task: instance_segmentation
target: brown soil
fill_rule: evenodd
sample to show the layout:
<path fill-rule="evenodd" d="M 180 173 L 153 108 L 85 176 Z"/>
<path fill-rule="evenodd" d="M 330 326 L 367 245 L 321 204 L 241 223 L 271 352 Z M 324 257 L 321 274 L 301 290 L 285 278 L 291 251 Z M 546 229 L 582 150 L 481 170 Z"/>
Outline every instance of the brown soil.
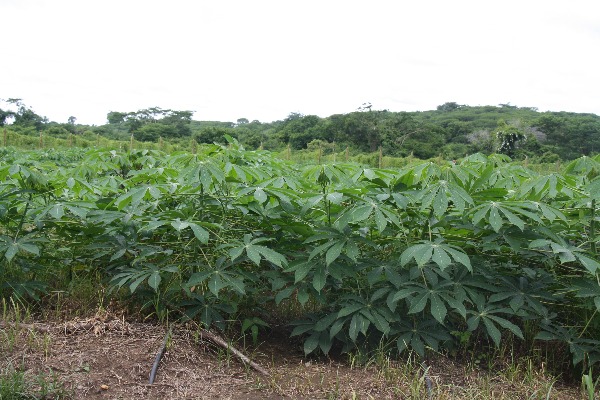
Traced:
<path fill-rule="evenodd" d="M 249 349 L 240 344 L 235 345 L 254 361 L 268 370 L 271 376 L 266 377 L 245 366 L 229 352 L 202 338 L 198 330 L 182 325 L 172 326 L 173 333 L 153 384 L 148 383 L 150 371 L 157 353 L 162 345 L 166 330 L 164 325 L 133 323 L 107 315 L 81 320 L 49 324 L 16 325 L 6 322 L 0 324 L 0 373 L 10 365 L 23 370 L 31 376 L 42 373 L 49 377 L 54 375 L 68 393 L 67 398 L 82 399 L 333 399 L 341 398 L 380 399 L 427 399 L 426 380 L 420 365 L 386 360 L 367 366 L 353 367 L 344 361 L 307 361 L 298 347 L 283 338 L 270 337 L 271 342 Z M 430 362 L 427 378 L 432 384 L 431 392 L 436 399 L 545 399 L 553 380 L 540 370 L 489 375 L 464 366 L 458 366 L 441 357 Z M 583 399 L 578 387 L 566 387 L 554 382 L 551 399 Z"/>

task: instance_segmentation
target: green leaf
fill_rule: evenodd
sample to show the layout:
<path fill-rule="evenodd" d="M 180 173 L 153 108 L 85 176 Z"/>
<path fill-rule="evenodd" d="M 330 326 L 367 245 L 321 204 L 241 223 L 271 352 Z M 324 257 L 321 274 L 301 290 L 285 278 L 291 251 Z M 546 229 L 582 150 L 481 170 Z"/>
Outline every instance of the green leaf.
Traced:
<path fill-rule="evenodd" d="M 299 303 L 303 306 L 308 302 L 309 298 L 309 294 L 306 289 L 305 287 L 302 287 L 298 290 L 297 295 L 297 299 Z"/>
<path fill-rule="evenodd" d="M 335 321 L 331 327 L 329 334 L 331 339 L 332 338 L 335 337 L 341 330 L 346 320 L 342 319 L 339 319 Z"/>
<path fill-rule="evenodd" d="M 319 265 L 315 270 L 315 272 L 313 278 L 313 286 L 317 292 L 321 291 L 325 285 L 326 281 L 326 267 L 323 265 Z"/>
<path fill-rule="evenodd" d="M 208 283 L 208 287 L 211 292 L 217 297 L 220 290 L 227 286 L 227 285 L 221 278 L 221 277 L 218 272 L 214 272 L 216 273 L 213 273 Z"/>
<path fill-rule="evenodd" d="M 422 312 L 425 307 L 429 299 L 430 295 L 428 291 L 424 293 L 419 293 L 416 297 L 412 299 L 411 303 L 411 307 L 409 309 L 408 313 L 411 314 Z"/>
<path fill-rule="evenodd" d="M 262 188 L 257 188 L 254 193 L 254 198 L 261 204 L 267 201 L 268 196 Z"/>
<path fill-rule="evenodd" d="M 56 203 L 50 208 L 49 213 L 53 218 L 57 219 L 61 219 L 64 215 L 64 206 L 60 203 Z"/>
<path fill-rule="evenodd" d="M 197 240 L 204 244 L 207 244 L 209 239 L 209 233 L 205 229 L 198 225 L 194 223 L 189 223 L 189 226 L 192 230 Z"/>
<path fill-rule="evenodd" d="M 346 316 L 354 313 L 365 307 L 365 305 L 363 304 L 354 304 L 341 308 L 343 309 L 340 309 L 337 315 L 337 318 L 342 318 Z"/>
<path fill-rule="evenodd" d="M 521 231 L 525 230 L 524 229 L 525 224 L 523 220 L 516 216 L 516 215 L 506 208 L 501 208 L 502 212 L 507 218 L 510 223 L 520 228 Z"/>
<path fill-rule="evenodd" d="M 320 332 L 325 330 L 337 319 L 337 315 L 334 313 L 327 315 L 319 320 L 314 326 L 314 330 Z"/>
<path fill-rule="evenodd" d="M 489 205 L 483 205 L 473 216 L 473 224 L 477 224 L 479 221 L 483 219 L 488 212 L 491 206 Z"/>
<path fill-rule="evenodd" d="M 149 276 L 148 281 L 149 286 L 155 290 L 155 292 L 158 292 L 158 288 L 160 284 L 161 280 L 161 277 L 159 271 L 155 271 Z"/>
<path fill-rule="evenodd" d="M 228 286 L 240 294 L 244 295 L 245 293 L 245 285 L 242 279 L 241 278 L 231 274 L 227 275 L 223 274 L 222 279 L 226 282 Z"/>
<path fill-rule="evenodd" d="M 350 211 L 350 222 L 358 222 L 367 219 L 370 215 L 373 209 L 373 208 L 370 204 L 368 205 L 363 205 L 356 207 Z"/>
<path fill-rule="evenodd" d="M 468 255 L 460 251 L 454 249 L 448 246 L 443 247 L 452 257 L 455 261 L 465 266 L 468 270 L 472 272 L 472 266 L 469 259 Z"/>
<path fill-rule="evenodd" d="M 511 322 L 503 318 L 496 316 L 492 315 L 488 315 L 488 318 L 494 321 L 504 328 L 508 329 L 509 330 L 514 334 L 519 337 L 519 338 L 524 339 L 523 334 L 520 328 Z"/>
<path fill-rule="evenodd" d="M 387 225 L 387 220 L 386 218 L 381 211 L 377 208 L 374 213 L 376 225 L 379 232 L 382 233 L 385 229 Z"/>
<path fill-rule="evenodd" d="M 439 246 L 435 245 L 434 247 L 432 259 L 440 268 L 440 269 L 444 270 L 446 268 L 450 265 L 451 261 L 450 257 L 447 255 L 446 251 Z"/>
<path fill-rule="evenodd" d="M 20 249 L 24 251 L 35 255 L 38 256 L 40 255 L 40 248 L 36 245 L 22 241 L 23 242 L 18 242 L 17 244 Z"/>
<path fill-rule="evenodd" d="M 297 283 L 304 279 L 310 271 L 315 265 L 315 264 L 309 261 L 305 261 L 301 263 L 300 262 L 299 266 L 295 267 L 295 283 Z"/>
<path fill-rule="evenodd" d="M 304 341 L 304 349 L 305 355 L 307 355 L 311 353 L 316 349 L 319 344 L 320 333 L 319 332 L 315 332 Z"/>
<path fill-rule="evenodd" d="M 425 349 L 423 341 L 417 336 L 413 335 L 410 342 L 411 347 L 415 350 L 420 357 L 424 357 L 425 353 Z"/>
<path fill-rule="evenodd" d="M 434 215 L 439 218 L 440 217 L 444 215 L 448 207 L 448 198 L 447 198 L 445 190 L 439 190 L 436 195 L 434 199 L 433 204 Z"/>
<path fill-rule="evenodd" d="M 500 344 L 501 334 L 499 330 L 493 323 L 490 319 L 486 318 L 482 318 L 484 324 L 486 328 L 488 334 L 492 339 L 498 348 Z"/>
<path fill-rule="evenodd" d="M 362 326 L 362 322 L 361 324 L 360 319 L 361 318 L 359 314 L 354 314 L 351 320 L 348 333 L 350 338 L 353 342 L 355 342 Z"/>
<path fill-rule="evenodd" d="M 327 200 L 334 204 L 340 204 L 343 198 L 343 194 L 342 193 L 334 192 L 333 193 L 329 193 L 326 197 L 326 201 Z"/>
<path fill-rule="evenodd" d="M 197 272 L 192 274 L 186 284 L 187 287 L 192 287 L 197 285 L 205 281 L 213 272 L 211 271 L 205 271 L 201 272 Z"/>
<path fill-rule="evenodd" d="M 444 303 L 437 294 L 431 294 L 431 313 L 434 318 L 443 325 L 447 312 L 447 309 Z"/>
<path fill-rule="evenodd" d="M 417 263 L 418 266 L 423 266 L 431 259 L 433 252 L 433 246 L 430 244 L 426 244 L 428 245 L 425 245 L 416 252 L 415 253 L 414 258 Z"/>
<path fill-rule="evenodd" d="M 327 333 L 328 332 L 323 332 L 320 334 L 319 341 L 319 346 L 323 353 L 327 355 L 329 352 L 332 346 L 333 342 Z"/>
<path fill-rule="evenodd" d="M 261 259 L 260 254 L 257 248 L 258 247 L 260 247 L 256 245 L 247 245 L 246 248 L 246 253 L 248 257 L 252 261 L 258 266 L 259 264 L 260 266 L 260 261 Z"/>
<path fill-rule="evenodd" d="M 180 231 L 190 226 L 190 224 L 186 221 L 182 221 L 178 218 L 171 222 L 171 226 L 178 231 Z"/>
<path fill-rule="evenodd" d="M 596 274 L 596 273 L 600 268 L 600 263 L 593 259 L 578 253 L 577 257 L 583 266 L 592 274 Z"/>
<path fill-rule="evenodd" d="M 276 304 L 278 305 L 282 302 L 281 301 L 291 296 L 291 295 L 294 291 L 296 289 L 294 286 L 290 286 L 278 292 L 275 297 Z"/>
<path fill-rule="evenodd" d="M 241 246 L 242 247 L 235 247 L 230 249 L 229 252 L 230 257 L 232 261 L 236 260 L 237 258 L 241 256 L 241 255 L 244 251 L 245 247 Z"/>
<path fill-rule="evenodd" d="M 488 220 L 494 231 L 498 232 L 500 229 L 503 223 L 502 218 L 501 218 L 499 213 L 498 206 L 497 206 L 493 203 L 490 209 Z"/>
<path fill-rule="evenodd" d="M 265 246 L 259 245 L 254 245 L 258 252 L 268 261 L 282 268 L 284 264 L 288 264 L 286 258 L 281 254 Z"/>
<path fill-rule="evenodd" d="M 15 243 L 11 243 L 7 248 L 7 249 L 5 253 L 5 258 L 10 262 L 18 252 L 18 245 Z"/>
<path fill-rule="evenodd" d="M 400 353 L 407 349 L 410 343 L 412 336 L 412 332 L 407 332 L 398 337 L 397 342 L 397 346 L 399 353 Z"/>
<path fill-rule="evenodd" d="M 327 251 L 325 259 L 326 259 L 326 265 L 329 265 L 339 257 L 343 248 L 345 241 L 339 241 L 341 242 L 337 242 L 332 246 Z"/>
<path fill-rule="evenodd" d="M 390 327 L 389 323 L 385 317 L 379 313 L 374 309 L 371 309 L 372 320 L 371 318 L 371 320 L 375 326 L 379 331 L 385 335 L 389 334 L 390 328 Z"/>

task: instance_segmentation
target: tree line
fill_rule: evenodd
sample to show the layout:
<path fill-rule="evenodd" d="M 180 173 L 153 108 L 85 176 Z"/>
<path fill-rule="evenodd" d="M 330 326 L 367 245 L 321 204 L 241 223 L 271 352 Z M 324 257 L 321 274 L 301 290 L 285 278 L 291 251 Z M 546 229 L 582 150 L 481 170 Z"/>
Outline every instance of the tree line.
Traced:
<path fill-rule="evenodd" d="M 441 156 L 448 159 L 457 159 L 476 152 L 487 154 L 502 153 L 517 159 L 527 158 L 541 162 L 568 160 L 597 153 L 600 149 L 600 116 L 593 114 L 562 112 L 540 112 L 535 108 L 500 104 L 496 106 L 470 106 L 448 101 L 431 111 L 401 112 L 373 109 L 370 104 L 352 112 L 324 117 L 291 113 L 285 119 L 269 122 L 240 118 L 233 122 L 193 120 L 194 111 L 164 109 L 157 107 L 128 112 L 110 111 L 107 115 L 107 124 L 97 126 L 76 124 L 76 118 L 71 116 L 66 123 L 57 123 L 39 115 L 19 99 L 10 99 L 3 102 L 13 106 L 14 111 L 0 109 L 0 126 L 7 125 L 21 133 L 36 135 L 41 131 L 58 137 L 73 134 L 86 134 L 101 135 L 112 139 L 127 140 L 132 136 L 138 141 L 153 141 L 166 140 L 174 142 L 193 139 L 198 143 L 224 143 L 226 135 L 233 137 L 248 148 L 260 148 L 279 151 L 285 148 L 296 150 L 319 148 L 331 152 L 340 152 L 349 147 L 353 152 L 368 152 L 380 151 L 389 156 L 401 157 L 412 156 L 423 159 Z"/>

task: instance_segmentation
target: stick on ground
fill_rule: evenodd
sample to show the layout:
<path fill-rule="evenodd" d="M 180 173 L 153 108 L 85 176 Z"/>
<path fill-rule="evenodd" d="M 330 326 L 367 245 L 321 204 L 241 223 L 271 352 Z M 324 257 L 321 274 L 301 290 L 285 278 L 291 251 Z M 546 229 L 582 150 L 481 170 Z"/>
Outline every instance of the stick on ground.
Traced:
<path fill-rule="evenodd" d="M 205 337 L 217 345 L 226 349 L 230 351 L 244 363 L 248 365 L 255 370 L 265 376 L 270 376 L 269 372 L 251 360 L 245 355 L 240 351 L 227 342 L 222 338 L 216 334 L 208 330 L 205 329 L 201 331 L 201 336 Z"/>

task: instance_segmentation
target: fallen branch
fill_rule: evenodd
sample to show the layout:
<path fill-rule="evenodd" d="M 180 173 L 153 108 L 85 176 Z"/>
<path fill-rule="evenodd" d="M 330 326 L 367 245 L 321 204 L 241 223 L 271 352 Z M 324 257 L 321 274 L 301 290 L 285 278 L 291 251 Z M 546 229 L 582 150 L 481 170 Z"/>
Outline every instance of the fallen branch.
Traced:
<path fill-rule="evenodd" d="M 46 325 L 38 324 L 31 324 L 12 322 L 0 321 L 0 328 L 22 328 L 36 331 L 45 333 L 49 333 L 50 332 L 50 328 Z"/>
<path fill-rule="evenodd" d="M 217 345 L 224 348 L 229 351 L 230 351 L 244 363 L 263 375 L 266 376 L 270 376 L 269 372 L 251 360 L 240 351 L 227 342 L 222 338 L 216 334 L 208 330 L 205 329 L 201 331 L 201 336 L 205 337 Z"/>

